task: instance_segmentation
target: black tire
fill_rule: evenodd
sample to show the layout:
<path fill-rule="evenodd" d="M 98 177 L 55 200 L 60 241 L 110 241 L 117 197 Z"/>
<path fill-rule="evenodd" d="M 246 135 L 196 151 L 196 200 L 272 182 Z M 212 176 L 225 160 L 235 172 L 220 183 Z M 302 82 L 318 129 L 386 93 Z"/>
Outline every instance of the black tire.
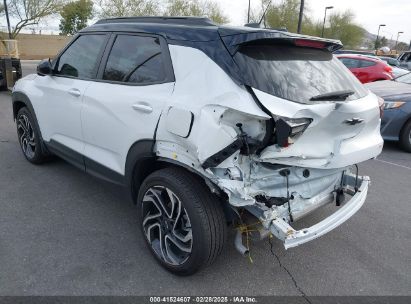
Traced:
<path fill-rule="evenodd" d="M 193 274 L 202 268 L 211 264 L 221 252 L 226 239 L 227 226 L 220 200 L 214 195 L 199 177 L 183 169 L 171 167 L 156 171 L 145 179 L 140 188 L 137 202 L 140 212 L 140 227 L 149 249 L 158 262 L 167 270 L 177 275 L 185 276 Z M 181 224 L 165 224 L 160 221 L 172 220 L 163 215 L 156 215 L 159 209 L 166 210 L 158 207 L 159 197 L 163 200 L 171 197 L 169 189 L 178 201 L 173 206 L 179 204 L 182 215 L 174 221 Z M 185 245 L 177 247 L 168 239 L 162 243 L 159 231 L 163 231 L 163 236 L 171 236 L 176 240 L 186 236 L 178 231 L 180 237 L 176 239 L 174 228 L 180 228 L 186 232 L 191 227 L 192 239 L 185 243 L 178 241 L 179 245 Z M 171 208 L 166 208 L 171 215 L 178 214 Z M 166 249 L 162 255 L 161 243 L 164 248 L 170 248 L 169 253 Z M 180 248 L 191 249 L 190 253 L 180 250 Z M 146 220 L 151 214 L 155 219 Z M 152 198 L 157 202 L 153 204 Z M 173 263 L 171 256 L 175 258 Z M 158 195 L 153 195 L 155 191 Z M 164 196 L 163 191 L 167 192 Z M 165 228 L 162 226 L 170 226 Z M 181 254 L 174 254 L 176 252 Z"/>
<path fill-rule="evenodd" d="M 403 149 L 408 152 L 411 152 L 411 120 L 409 120 L 403 127 L 400 133 L 400 144 L 402 148 Z"/>
<path fill-rule="evenodd" d="M 44 151 L 44 146 L 39 131 L 32 115 L 29 110 L 25 106 L 18 111 L 16 118 L 17 133 L 20 146 L 22 150 L 23 154 L 28 161 L 34 164 L 38 164 L 42 163 L 48 159 L 48 155 L 46 151 Z"/>

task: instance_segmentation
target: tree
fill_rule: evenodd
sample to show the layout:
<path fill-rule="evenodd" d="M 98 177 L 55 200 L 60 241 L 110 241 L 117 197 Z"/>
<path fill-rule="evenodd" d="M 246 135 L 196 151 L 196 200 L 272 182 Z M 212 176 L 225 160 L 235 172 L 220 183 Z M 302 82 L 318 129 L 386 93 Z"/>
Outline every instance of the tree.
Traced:
<path fill-rule="evenodd" d="M 16 24 L 12 27 L 12 31 L 11 35 L 13 39 L 18 35 L 23 28 L 32 25 L 36 25 L 44 18 L 57 13 L 60 11 L 66 0 L 10 0 L 8 4 L 9 14 L 11 17 L 18 20 Z"/>
<path fill-rule="evenodd" d="M 387 46 L 388 42 L 387 38 L 384 36 L 382 37 L 378 37 L 380 38 L 376 40 L 374 44 L 374 48 L 377 49 L 381 48 L 382 47 Z"/>
<path fill-rule="evenodd" d="M 228 17 L 223 13 L 221 8 L 217 2 L 210 1 L 206 0 L 168 0 L 166 10 L 164 15 L 171 16 L 206 16 L 218 24 L 228 23 L 229 21 Z"/>
<path fill-rule="evenodd" d="M 215 22 L 219 24 L 226 23 L 229 21 L 226 15 L 225 16 L 217 2 L 209 0 L 98 0 L 99 13 L 99 17 L 103 18 L 112 17 L 144 16 L 162 15 L 169 16 L 207 16 Z"/>
<path fill-rule="evenodd" d="M 158 15 L 160 11 L 160 4 L 159 0 L 98 0 L 98 6 L 100 10 L 99 16 L 102 18 L 117 17 L 144 16 Z"/>
<path fill-rule="evenodd" d="M 403 42 L 398 42 L 397 47 L 397 51 L 404 51 L 409 50 L 409 45 Z"/>
<path fill-rule="evenodd" d="M 331 38 L 341 40 L 345 47 L 350 48 L 357 48 L 361 43 L 365 33 L 364 29 L 354 22 L 354 14 L 348 10 L 343 12 L 335 12 L 327 17 L 328 21 L 324 31 L 324 36 L 327 38 Z M 265 26 L 271 28 L 285 28 L 291 32 L 296 32 L 297 29 L 300 5 L 300 0 L 283 0 L 278 3 L 271 4 L 267 10 L 265 18 Z M 323 20 L 315 20 L 311 17 L 308 5 L 306 6 L 302 24 L 302 33 L 307 35 L 320 36 L 322 28 Z M 261 10 L 260 9 L 251 13 L 251 22 L 258 22 L 261 18 L 264 10 L 270 1 L 268 0 L 262 0 Z"/>
<path fill-rule="evenodd" d="M 267 9 L 266 14 L 263 20 L 265 26 L 269 28 L 285 28 L 291 32 L 296 32 L 297 30 L 300 6 L 300 0 L 282 0 L 277 4 L 273 4 L 272 1 L 266 0 L 261 0 L 261 8 L 256 11 L 252 11 L 250 15 L 250 22 L 259 22 L 263 16 L 263 12 Z M 308 16 L 304 13 L 303 20 L 303 26 L 309 20 Z M 270 4 L 268 8 L 267 7 Z"/>
<path fill-rule="evenodd" d="M 362 42 L 365 34 L 365 30 L 354 22 L 355 15 L 349 10 L 342 12 L 336 12 L 332 13 L 329 17 L 329 22 L 330 26 L 324 30 L 325 35 L 324 36 L 328 38 L 338 39 L 343 43 L 345 48 L 355 48 L 359 46 Z"/>
<path fill-rule="evenodd" d="M 297 30 L 299 14 L 300 4 L 300 0 L 289 0 L 287 1 L 283 1 L 276 5 L 272 5 L 267 11 L 265 20 L 266 24 L 273 28 L 280 28 L 282 27 L 287 28 L 288 31 L 296 32 Z"/>
<path fill-rule="evenodd" d="M 92 17 L 93 11 L 93 2 L 90 0 L 76 0 L 78 1 L 67 3 L 62 9 L 60 13 L 61 17 L 60 23 L 59 27 L 62 35 L 73 35 L 79 31 L 87 26 L 87 21 Z"/>

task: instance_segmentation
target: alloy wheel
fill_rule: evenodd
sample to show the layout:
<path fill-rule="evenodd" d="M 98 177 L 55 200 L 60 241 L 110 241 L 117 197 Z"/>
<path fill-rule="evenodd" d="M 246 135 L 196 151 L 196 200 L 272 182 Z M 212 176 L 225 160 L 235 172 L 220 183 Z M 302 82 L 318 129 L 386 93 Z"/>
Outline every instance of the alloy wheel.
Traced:
<path fill-rule="evenodd" d="M 192 250 L 192 246 L 193 240 L 191 223 L 188 215 L 180 200 L 172 190 L 162 186 L 153 186 L 147 190 L 143 198 L 142 207 L 143 223 L 143 231 L 148 242 L 157 256 L 164 262 L 171 265 L 182 265 L 190 257 Z"/>
<path fill-rule="evenodd" d="M 36 146 L 35 139 L 35 134 L 33 128 L 27 115 L 23 114 L 18 117 L 17 124 L 18 135 L 20 144 L 23 151 L 26 157 L 30 159 L 34 157 L 35 153 Z"/>

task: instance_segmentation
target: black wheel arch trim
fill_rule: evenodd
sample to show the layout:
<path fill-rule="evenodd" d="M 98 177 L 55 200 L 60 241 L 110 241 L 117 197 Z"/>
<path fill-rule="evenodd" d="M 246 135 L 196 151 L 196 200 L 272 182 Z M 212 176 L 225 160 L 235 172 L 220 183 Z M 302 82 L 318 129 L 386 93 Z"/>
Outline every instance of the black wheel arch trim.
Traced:
<path fill-rule="evenodd" d="M 47 147 L 44 143 L 42 136 L 40 127 L 38 123 L 38 121 L 35 110 L 29 98 L 25 93 L 19 92 L 14 92 L 13 91 L 12 96 L 13 119 L 14 120 L 16 120 L 19 109 L 20 109 L 19 104 L 20 103 L 24 104 L 24 106 L 28 108 L 32 117 L 34 121 L 35 127 L 39 134 L 41 145 L 42 150 L 47 153 L 48 151 Z"/>
<path fill-rule="evenodd" d="M 154 151 L 155 140 L 151 139 L 146 139 L 135 142 L 129 150 L 127 157 L 125 171 L 125 184 L 130 190 L 131 198 L 135 204 L 138 194 L 138 190 L 146 177 L 153 172 L 167 166 L 173 166 L 180 167 L 199 177 L 205 182 L 212 192 L 219 195 L 223 195 L 218 187 L 211 181 L 190 166 L 174 160 L 157 156 Z"/>
<path fill-rule="evenodd" d="M 156 156 L 154 152 L 154 148 L 155 140 L 151 139 L 144 139 L 136 142 L 131 146 L 126 157 L 125 172 L 124 180 L 126 185 L 128 189 L 130 189 L 131 198 L 135 203 L 137 198 L 138 190 L 144 179 L 148 175 L 147 172 L 151 170 L 156 160 Z"/>

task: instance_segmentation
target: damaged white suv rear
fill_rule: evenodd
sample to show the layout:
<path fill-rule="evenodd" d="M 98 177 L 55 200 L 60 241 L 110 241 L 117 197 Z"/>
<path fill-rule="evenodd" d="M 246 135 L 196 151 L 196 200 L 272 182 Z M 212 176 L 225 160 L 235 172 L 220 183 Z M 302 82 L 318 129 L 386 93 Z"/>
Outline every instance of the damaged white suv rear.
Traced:
<path fill-rule="evenodd" d="M 19 140 L 25 157 L 33 163 L 43 162 L 52 154 L 58 155 L 87 172 L 127 187 L 138 208 L 141 228 L 148 247 L 157 261 L 169 271 L 182 275 L 188 275 L 209 264 L 218 256 L 226 240 L 227 227 L 238 228 L 234 246 L 244 255 L 249 249 L 242 239 L 249 237 L 247 227 L 252 225 L 259 239 L 273 235 L 283 241 L 286 249 L 314 240 L 337 227 L 351 217 L 365 202 L 370 178 L 358 175 L 358 163 L 374 158 L 382 151 L 383 141 L 380 135 L 380 100 L 363 86 L 331 53 L 342 46 L 340 42 L 267 29 L 217 26 L 205 18 L 138 17 L 102 20 L 80 32 L 53 61 L 42 61 L 36 75 L 30 75 L 18 81 L 13 92 L 13 107 Z M 298 230 L 292 228 L 293 222 L 327 204 L 334 205 L 335 212 L 313 226 Z"/>

